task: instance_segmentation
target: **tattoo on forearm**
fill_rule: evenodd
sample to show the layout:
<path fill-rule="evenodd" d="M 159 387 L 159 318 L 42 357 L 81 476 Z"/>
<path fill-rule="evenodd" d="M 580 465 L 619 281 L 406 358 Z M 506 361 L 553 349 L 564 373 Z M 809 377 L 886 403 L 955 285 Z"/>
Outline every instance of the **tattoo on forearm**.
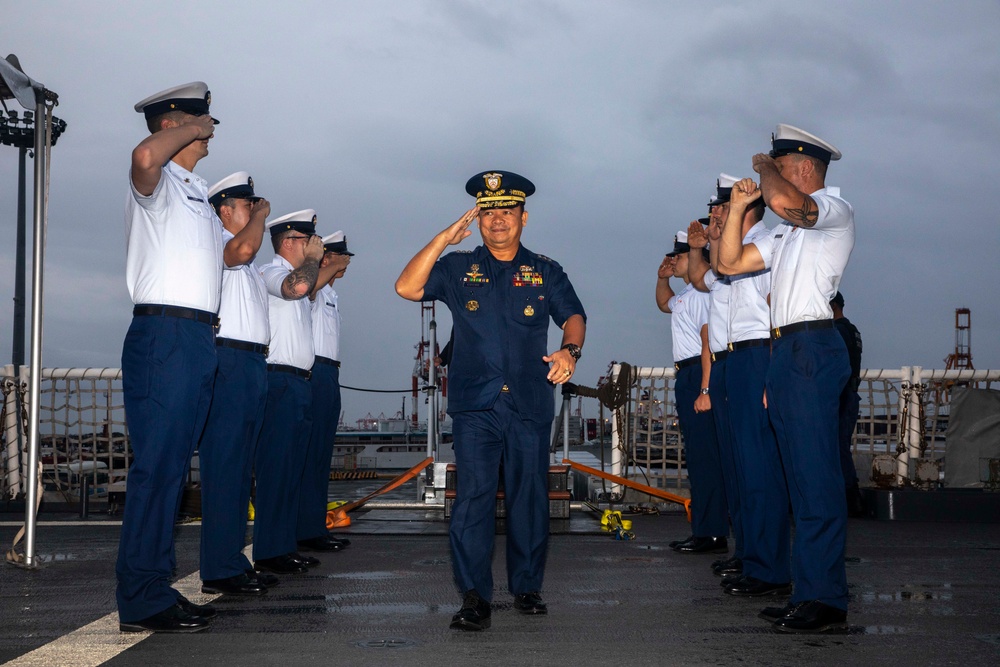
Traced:
<path fill-rule="evenodd" d="M 319 266 L 318 262 L 308 262 L 299 268 L 289 273 L 282 285 L 282 293 L 284 298 L 293 300 L 301 298 L 309 294 L 316 282 L 319 271 Z M 305 288 L 300 294 L 299 291 L 303 285 Z"/>
<path fill-rule="evenodd" d="M 784 208 L 785 212 L 791 222 L 798 224 L 803 227 L 811 228 L 815 225 L 818 219 L 818 210 L 811 198 L 807 196 L 804 200 L 801 208 L 796 209 Z"/>

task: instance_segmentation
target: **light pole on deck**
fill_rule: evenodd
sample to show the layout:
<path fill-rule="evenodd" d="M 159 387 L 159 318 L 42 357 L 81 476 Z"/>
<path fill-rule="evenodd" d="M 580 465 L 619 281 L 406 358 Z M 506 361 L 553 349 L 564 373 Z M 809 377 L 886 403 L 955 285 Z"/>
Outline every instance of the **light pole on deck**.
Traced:
<path fill-rule="evenodd" d="M 18 147 L 20 152 L 17 253 L 13 363 L 15 376 L 18 380 L 24 353 L 24 286 L 25 208 L 24 193 L 26 189 L 25 160 L 29 146 L 33 149 L 34 167 L 34 217 L 31 339 L 29 389 L 28 462 L 26 469 L 25 555 L 10 562 L 29 568 L 35 567 L 35 545 L 36 509 L 41 491 L 38 487 L 39 443 L 39 406 L 41 370 L 42 306 L 42 274 L 44 254 L 47 199 L 47 167 L 48 151 L 67 125 L 52 115 L 51 111 L 58 102 L 58 96 L 25 74 L 16 57 L 12 54 L 0 62 L 0 102 L 5 112 L 0 121 L 0 143 Z M 16 99 L 26 110 L 19 119 L 16 111 L 7 110 L 7 99 Z"/>

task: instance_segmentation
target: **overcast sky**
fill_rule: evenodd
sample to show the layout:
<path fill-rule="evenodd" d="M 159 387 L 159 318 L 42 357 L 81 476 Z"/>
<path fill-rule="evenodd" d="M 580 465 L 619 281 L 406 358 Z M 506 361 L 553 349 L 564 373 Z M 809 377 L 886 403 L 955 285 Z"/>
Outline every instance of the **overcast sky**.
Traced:
<path fill-rule="evenodd" d="M 316 208 L 321 235 L 343 228 L 355 258 L 337 288 L 343 318 L 342 383 L 358 387 L 407 389 L 421 327 L 419 306 L 396 297 L 392 284 L 409 257 L 474 203 L 463 190 L 468 177 L 487 168 L 517 171 L 536 183 L 523 244 L 562 263 L 588 312 L 588 336 L 575 381 L 593 387 L 613 359 L 652 367 L 670 364 L 670 321 L 654 302 L 655 272 L 676 231 L 705 214 L 719 172 L 753 177 L 750 156 L 769 149 L 770 134 L 778 122 L 794 124 L 825 138 L 844 152 L 827 177 L 856 208 L 857 243 L 842 284 L 847 314 L 863 331 L 866 368 L 941 367 L 955 344 L 954 309 L 972 309 L 972 357 L 976 368 L 1000 368 L 998 179 L 1000 175 L 1000 4 L 996 0 L 806 3 L 799 1 L 716 2 L 482 1 L 248 2 L 1 2 L 0 56 L 15 52 L 28 75 L 60 95 L 56 114 L 70 126 L 53 150 L 45 291 L 44 366 L 117 367 L 132 308 L 124 280 L 124 207 L 130 151 L 147 133 L 133 103 L 164 88 L 194 80 L 207 81 L 213 97 L 212 114 L 223 121 L 197 170 L 210 184 L 237 170 L 248 170 L 276 216 L 304 208 Z M 0 296 L 0 360 L 10 360 L 18 150 L 0 146 Z M 345 421 L 401 408 L 401 396 L 344 392 Z M 447 309 L 437 311 L 442 337 L 451 328 Z M 470 249 L 480 241 L 477 232 L 460 247 Z M 271 261 L 267 243 L 257 262 Z M 560 341 L 553 325 L 549 348 Z"/>

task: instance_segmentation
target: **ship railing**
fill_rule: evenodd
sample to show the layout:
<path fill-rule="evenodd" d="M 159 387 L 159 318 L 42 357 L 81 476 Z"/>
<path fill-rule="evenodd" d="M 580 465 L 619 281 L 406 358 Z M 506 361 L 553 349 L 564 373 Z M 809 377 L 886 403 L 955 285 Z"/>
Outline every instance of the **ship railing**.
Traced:
<path fill-rule="evenodd" d="M 75 503 L 83 489 L 98 499 L 123 487 L 131 460 L 128 429 L 124 411 L 120 368 L 53 368 L 42 370 L 39 416 L 40 454 L 43 487 L 50 498 L 54 495 Z M 862 482 L 871 482 L 864 473 L 881 465 L 896 484 L 932 478 L 945 450 L 945 435 L 949 421 L 951 395 L 959 387 L 996 388 L 1000 383 L 1000 370 L 926 370 L 919 366 L 905 366 L 899 369 L 869 369 L 862 371 L 860 416 L 853 437 L 853 452 Z M 612 414 L 611 472 L 666 490 L 687 493 L 687 476 L 673 390 L 674 372 L 673 367 L 639 367 L 628 405 Z M 25 468 L 27 461 L 27 407 L 28 367 L 22 367 L 18 378 L 9 364 L 2 369 L 3 412 L 0 416 L 0 448 L 3 473 L 0 477 L 0 498 L 20 498 L 25 490 Z M 355 467 L 364 468 L 367 462 L 355 461 Z M 614 379 L 621 368 L 613 366 Z"/>
<path fill-rule="evenodd" d="M 85 489 L 90 497 L 106 497 L 109 491 L 124 485 L 131 459 L 123 401 L 120 368 L 46 368 L 42 370 L 39 412 L 39 455 L 42 489 L 50 499 L 55 496 L 67 502 L 79 501 L 81 489 Z M 7 364 L 0 375 L 3 397 L 3 407 L 0 422 L 4 474 L 0 483 L 3 499 L 20 497 L 26 490 L 28 392 L 29 370 L 23 366 L 16 378 L 13 366 Z"/>
<path fill-rule="evenodd" d="M 864 369 L 861 374 L 859 417 L 852 440 L 855 463 L 861 484 L 928 485 L 938 482 L 944 450 L 952 390 L 959 387 L 994 388 L 1000 385 L 1000 370 L 926 370 L 919 366 L 905 366 L 898 369 Z M 671 367 L 637 367 L 629 403 L 612 413 L 610 473 L 683 495 L 689 494 L 682 434 L 678 425 L 674 389 L 675 370 Z M 621 370 L 620 364 L 612 366 L 612 381 L 616 380 Z M 620 494 L 623 490 L 616 484 L 609 491 Z"/>

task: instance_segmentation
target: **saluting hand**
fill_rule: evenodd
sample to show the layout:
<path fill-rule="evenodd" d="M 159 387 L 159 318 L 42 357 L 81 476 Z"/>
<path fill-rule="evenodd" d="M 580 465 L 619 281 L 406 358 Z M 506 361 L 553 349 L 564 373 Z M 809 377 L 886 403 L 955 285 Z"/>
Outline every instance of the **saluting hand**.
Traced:
<path fill-rule="evenodd" d="M 477 206 L 469 210 L 453 224 L 446 229 L 444 233 L 449 245 L 456 245 L 473 233 L 468 228 L 477 218 L 480 208 Z"/>
<path fill-rule="evenodd" d="M 699 221 L 695 220 L 690 223 L 687 233 L 688 235 L 688 244 L 693 249 L 704 249 L 708 244 L 708 238 L 705 232 L 705 229 Z"/>
<path fill-rule="evenodd" d="M 673 276 L 674 262 L 672 257 L 665 257 L 658 269 L 658 279 L 667 279 Z"/>
<path fill-rule="evenodd" d="M 323 258 L 325 252 L 321 237 L 317 235 L 312 235 L 305 243 L 304 251 L 305 259 L 308 260 L 318 262 Z"/>
<path fill-rule="evenodd" d="M 741 206 L 745 207 L 760 198 L 762 193 L 756 182 L 752 179 L 746 178 L 737 182 L 732 188 L 730 201 L 732 205 Z"/>
<path fill-rule="evenodd" d="M 199 129 L 199 133 L 195 140 L 201 140 L 211 138 L 214 133 L 215 125 L 211 116 L 208 114 L 197 116 L 185 114 L 182 120 L 178 122 L 178 125 L 190 125 Z"/>
<path fill-rule="evenodd" d="M 252 218 L 255 215 L 262 215 L 265 219 L 270 213 L 271 208 L 268 200 L 261 198 L 251 204 L 251 209 L 250 214 Z"/>
<path fill-rule="evenodd" d="M 777 169 L 776 163 L 770 155 L 765 153 L 757 153 L 752 158 L 752 166 L 755 172 L 760 173 L 768 168 Z"/>

